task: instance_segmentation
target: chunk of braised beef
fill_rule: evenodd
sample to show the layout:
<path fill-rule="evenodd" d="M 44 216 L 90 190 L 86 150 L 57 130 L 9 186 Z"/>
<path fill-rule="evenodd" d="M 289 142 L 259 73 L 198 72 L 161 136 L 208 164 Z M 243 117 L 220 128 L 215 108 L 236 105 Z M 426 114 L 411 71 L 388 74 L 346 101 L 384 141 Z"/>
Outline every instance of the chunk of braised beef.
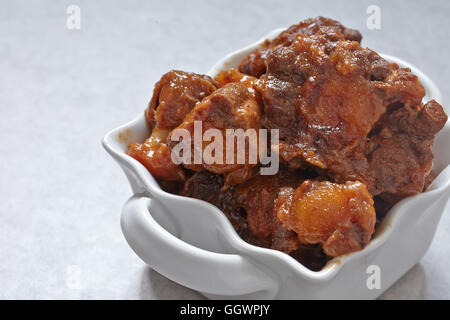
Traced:
<path fill-rule="evenodd" d="M 283 32 L 273 40 L 266 40 L 262 47 L 254 50 L 245 57 L 244 57 L 239 66 L 239 71 L 253 76 L 258 77 L 266 73 L 266 59 L 269 52 L 273 49 L 290 46 L 298 35 L 303 35 L 307 36 L 314 35 L 322 35 L 331 41 L 345 40 L 361 42 L 362 36 L 358 30 L 347 28 L 335 20 L 323 17 L 317 17 L 304 20 L 297 24 L 293 25 Z"/>

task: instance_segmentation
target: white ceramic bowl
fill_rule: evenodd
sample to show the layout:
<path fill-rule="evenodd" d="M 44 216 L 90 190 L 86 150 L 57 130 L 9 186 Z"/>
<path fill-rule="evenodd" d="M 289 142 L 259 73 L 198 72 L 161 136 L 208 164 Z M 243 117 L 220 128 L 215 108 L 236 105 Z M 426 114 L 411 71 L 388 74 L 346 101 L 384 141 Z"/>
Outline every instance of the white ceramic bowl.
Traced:
<path fill-rule="evenodd" d="M 450 127 L 448 123 L 436 138 L 434 146 L 435 157 L 434 168 L 437 177 L 427 192 L 405 199 L 392 208 L 376 231 L 373 239 L 364 250 L 333 259 L 321 271 L 315 272 L 308 269 L 287 254 L 274 250 L 257 247 L 247 243 L 239 237 L 225 216 L 218 208 L 204 201 L 170 194 L 162 190 L 148 171 L 137 161 L 126 154 L 128 144 L 137 141 L 143 142 L 149 135 L 143 112 L 138 118 L 109 132 L 103 139 L 103 146 L 122 168 L 129 180 L 134 194 L 124 206 L 121 222 L 123 232 L 129 244 L 141 259 L 158 272 L 176 282 L 200 292 L 209 298 L 284 299 L 369 299 L 377 297 L 419 261 L 429 247 L 450 193 L 450 149 L 446 146 L 450 138 Z M 261 44 L 263 40 L 277 36 L 283 29 L 278 29 L 254 44 L 230 54 L 216 64 L 207 74 L 214 76 L 222 70 L 237 65 L 246 54 Z M 386 59 L 410 68 L 419 77 L 427 92 L 426 100 L 433 98 L 442 103 L 441 95 L 432 81 L 415 67 L 397 58 L 383 55 Z M 378 266 L 380 271 L 381 289 L 369 289 L 367 285 L 368 269 L 372 265 Z"/>

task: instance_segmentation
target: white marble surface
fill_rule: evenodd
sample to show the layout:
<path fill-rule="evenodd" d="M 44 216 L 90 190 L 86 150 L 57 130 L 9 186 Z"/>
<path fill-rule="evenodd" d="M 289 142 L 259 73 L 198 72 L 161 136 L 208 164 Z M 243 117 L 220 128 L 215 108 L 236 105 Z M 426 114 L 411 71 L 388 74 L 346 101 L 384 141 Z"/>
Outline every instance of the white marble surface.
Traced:
<path fill-rule="evenodd" d="M 417 65 L 439 84 L 446 100 L 450 102 L 450 41 L 450 1 L 255 1 L 106 1 L 92 0 L 34 1 L 0 0 L 0 237 L 0 298 L 170 299 L 175 298 L 203 299 L 201 295 L 168 280 L 145 266 L 128 247 L 120 231 L 119 218 L 122 205 L 131 194 L 124 175 L 101 147 L 100 142 L 104 133 L 142 112 L 151 95 L 152 86 L 162 73 L 174 68 L 204 73 L 220 57 L 251 42 L 277 27 L 290 25 L 306 17 L 321 15 L 333 17 L 352 27 L 360 29 L 364 35 L 363 44 L 378 51 L 401 57 Z M 450 214 L 445 214 L 442 220 L 432 246 L 421 262 L 384 294 L 382 298 L 450 299 L 450 275 L 448 271 L 450 242 Z M 66 27 L 66 9 L 72 3 L 81 7 L 81 30 L 69 31 Z M 375 3 L 381 7 L 381 30 L 368 30 L 366 26 L 366 7 Z"/>

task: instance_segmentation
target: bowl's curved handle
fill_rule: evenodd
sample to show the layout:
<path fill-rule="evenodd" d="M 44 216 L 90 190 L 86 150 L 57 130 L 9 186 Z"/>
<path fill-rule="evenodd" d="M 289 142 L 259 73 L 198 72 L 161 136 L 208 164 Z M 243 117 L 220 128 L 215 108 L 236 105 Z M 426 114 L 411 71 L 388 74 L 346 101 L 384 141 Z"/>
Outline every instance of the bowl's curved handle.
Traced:
<path fill-rule="evenodd" d="M 158 272 L 170 279 L 192 289 L 205 293 L 209 296 L 215 295 L 246 298 L 247 294 L 255 295 L 262 299 L 274 298 L 278 290 L 277 283 L 248 258 L 237 254 L 223 254 L 204 250 L 189 244 L 177 238 L 165 229 L 152 217 L 151 210 L 152 204 L 155 200 L 142 196 L 133 196 L 126 203 L 122 213 L 121 224 L 126 240 L 140 258 Z"/>

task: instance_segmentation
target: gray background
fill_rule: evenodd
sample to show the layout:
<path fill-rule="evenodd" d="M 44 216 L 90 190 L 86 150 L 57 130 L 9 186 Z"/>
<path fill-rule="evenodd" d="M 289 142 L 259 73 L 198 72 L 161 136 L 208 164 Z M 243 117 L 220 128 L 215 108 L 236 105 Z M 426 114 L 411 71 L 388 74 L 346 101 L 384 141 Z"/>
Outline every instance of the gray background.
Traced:
<path fill-rule="evenodd" d="M 254 41 L 275 28 L 290 25 L 302 19 L 319 15 L 333 17 L 348 26 L 360 29 L 364 36 L 363 45 L 379 51 L 400 57 L 418 66 L 440 86 L 446 101 L 450 101 L 449 75 L 450 41 L 450 1 L 210 1 L 78 1 L 1 1 L 0 7 L 0 298 L 113 298 L 137 299 L 204 298 L 198 293 L 173 283 L 145 266 L 126 244 L 119 226 L 121 208 L 131 193 L 124 175 L 101 147 L 101 138 L 109 130 L 131 119 L 144 110 L 151 95 L 153 85 L 164 72 L 174 68 L 204 73 L 222 56 Z M 384 294 L 381 298 L 450 298 L 449 252 L 450 244 L 450 214 L 445 214 L 442 220 L 432 246 L 421 262 Z M 66 7 L 75 3 L 81 7 L 81 30 L 70 31 L 66 27 Z M 368 30 L 366 26 L 366 7 L 375 3 L 381 7 L 381 30 Z M 74 287 L 72 281 L 74 269 L 80 276 L 80 287 Z"/>

